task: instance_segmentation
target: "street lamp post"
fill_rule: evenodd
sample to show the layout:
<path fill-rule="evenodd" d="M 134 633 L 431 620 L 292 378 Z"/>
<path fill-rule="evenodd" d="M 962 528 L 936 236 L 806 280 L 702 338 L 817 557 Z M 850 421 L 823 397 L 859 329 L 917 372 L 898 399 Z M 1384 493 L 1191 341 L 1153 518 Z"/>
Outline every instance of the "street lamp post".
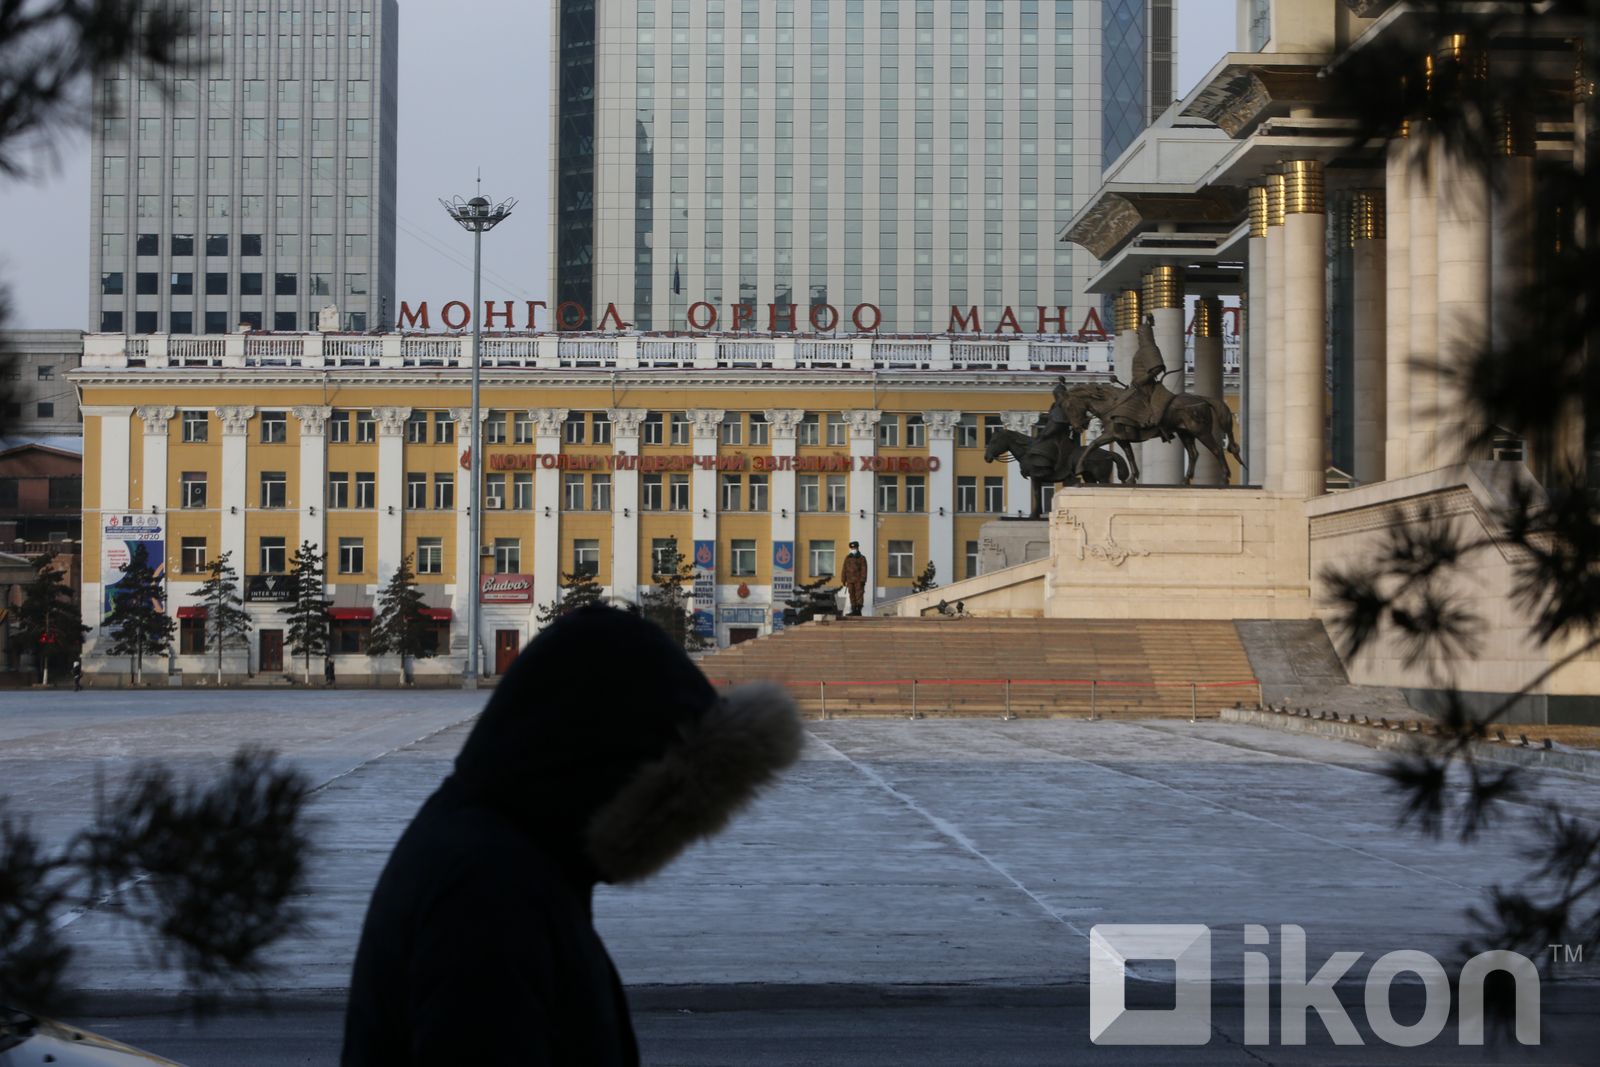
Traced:
<path fill-rule="evenodd" d="M 496 204 L 479 195 L 465 202 L 459 197 L 440 201 L 452 218 L 474 235 L 473 302 L 471 308 L 473 335 L 473 351 L 471 365 L 469 522 L 471 542 L 469 549 L 469 578 L 467 592 L 469 643 L 468 661 L 463 676 L 463 688 L 474 689 L 478 686 L 480 659 L 479 620 L 479 590 L 481 583 L 481 544 L 482 530 L 481 487 L 482 453 L 480 406 L 480 369 L 481 321 L 483 314 L 481 295 L 481 236 L 508 217 L 517 203 L 513 198 Z"/>

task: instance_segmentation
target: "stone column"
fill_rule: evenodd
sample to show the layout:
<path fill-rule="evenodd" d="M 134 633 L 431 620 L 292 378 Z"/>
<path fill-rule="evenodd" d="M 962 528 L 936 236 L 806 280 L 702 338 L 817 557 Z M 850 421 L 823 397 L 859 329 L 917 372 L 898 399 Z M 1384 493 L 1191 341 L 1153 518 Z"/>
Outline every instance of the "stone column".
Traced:
<path fill-rule="evenodd" d="M 1381 190 L 1362 190 L 1355 193 L 1351 203 L 1352 287 L 1353 308 L 1354 390 L 1354 476 L 1361 485 L 1383 480 L 1385 476 L 1387 360 L 1386 257 L 1384 198 Z"/>
<path fill-rule="evenodd" d="M 615 465 L 612 475 L 612 597 L 620 603 L 634 603 L 638 600 L 640 557 L 639 532 L 640 519 L 639 506 L 640 474 L 636 466 L 626 468 Z M 641 423 L 647 414 L 646 409 L 610 409 L 607 414 L 612 426 L 614 454 L 638 456 Z"/>
<path fill-rule="evenodd" d="M 141 510 L 155 514 L 165 515 L 167 511 L 168 437 L 169 423 L 176 413 L 175 406 L 154 405 L 138 407 L 137 411 L 143 422 L 143 457 Z M 166 559 L 175 559 L 170 542 L 170 528 L 163 518 L 163 539 L 169 542 Z"/>
<path fill-rule="evenodd" d="M 1411 228 L 1409 212 L 1411 179 L 1409 166 L 1410 144 L 1402 138 L 1390 144 L 1386 159 L 1385 198 L 1385 318 L 1385 478 L 1397 478 L 1409 473 L 1410 443 L 1410 312 L 1411 296 L 1410 251 Z"/>
<path fill-rule="evenodd" d="M 1268 227 L 1264 242 L 1266 257 L 1266 363 L 1262 377 L 1265 431 L 1266 471 L 1264 486 L 1272 491 L 1284 491 L 1284 472 L 1287 468 L 1285 429 L 1285 365 L 1284 262 L 1285 183 L 1284 174 L 1272 174 L 1267 177 L 1268 207 Z"/>
<path fill-rule="evenodd" d="M 479 596 L 479 590 L 473 587 L 471 579 L 471 565 L 474 553 L 482 549 L 473 536 L 471 517 L 471 488 L 472 470 L 458 463 L 454 471 L 456 490 L 454 495 L 453 564 L 455 577 L 452 610 L 456 624 L 451 627 L 451 652 L 464 667 L 470 652 L 468 622 L 473 598 Z M 461 436 L 472 412 L 467 408 L 453 408 L 448 411 L 457 428 L 455 449 L 458 456 L 471 449 L 470 439 Z M 484 647 L 480 637 L 480 656 Z"/>
<path fill-rule="evenodd" d="M 128 511 L 131 499 L 131 417 L 136 409 L 130 406 L 89 407 L 84 414 L 99 417 L 101 445 L 99 510 L 107 514 Z"/>
<path fill-rule="evenodd" d="M 1020 463 L 1008 461 L 1005 465 L 1007 481 L 1007 513 L 1013 516 L 1027 517 L 1032 513 L 1031 482 L 1024 474 Z M 1031 437 L 1038 419 L 1038 414 L 1030 411 L 1010 411 L 1000 413 L 1001 424 L 1005 429 Z"/>
<path fill-rule="evenodd" d="M 1284 280 L 1284 318 L 1285 322 L 1284 427 L 1285 438 L 1283 491 L 1293 497 L 1310 498 L 1323 493 L 1326 464 L 1326 222 L 1322 165 L 1319 161 L 1298 160 L 1285 163 Z"/>
<path fill-rule="evenodd" d="M 302 543 L 309 542 L 320 552 L 325 552 L 326 489 L 325 485 L 327 445 L 326 424 L 333 411 L 333 407 L 317 406 L 297 406 L 291 410 L 300 425 L 299 515 L 299 536 Z"/>
<path fill-rule="evenodd" d="M 922 414 L 927 430 L 930 466 L 937 464 L 938 470 L 929 470 L 928 485 L 929 559 L 933 562 L 937 581 L 943 586 L 959 579 L 955 567 L 956 549 L 954 535 L 955 428 L 960 418 L 959 411 L 929 411 Z"/>
<path fill-rule="evenodd" d="M 1491 236 L 1489 184 L 1481 168 L 1441 158 L 1434 173 L 1436 191 L 1437 327 L 1437 356 L 1440 366 L 1460 371 L 1489 340 Z M 1487 456 L 1487 448 L 1469 449 L 1469 443 L 1486 431 L 1476 407 L 1468 403 L 1456 379 L 1444 375 L 1439 382 L 1439 412 L 1436 463 L 1440 465 Z"/>
<path fill-rule="evenodd" d="M 791 470 L 773 469 L 769 475 L 769 509 L 771 521 L 771 537 L 773 541 L 796 541 L 797 501 L 797 476 L 791 465 Z M 764 412 L 769 428 L 771 455 L 774 459 L 793 458 L 797 453 L 797 426 L 805 414 L 804 409 L 769 409 Z M 797 557 L 806 550 L 797 541 L 795 549 Z M 775 600 L 772 606 L 775 611 L 781 611 L 784 605 Z"/>
<path fill-rule="evenodd" d="M 1245 333 L 1241 363 L 1241 376 L 1244 404 L 1241 421 L 1244 429 L 1244 451 L 1250 468 L 1240 480 L 1262 486 L 1268 474 L 1268 460 L 1266 418 L 1266 369 L 1270 357 L 1267 350 L 1268 268 L 1266 243 L 1268 228 L 1268 189 L 1264 186 L 1252 186 L 1249 190 L 1250 235 L 1248 245 L 1247 294 L 1241 306 L 1245 319 Z"/>
<path fill-rule="evenodd" d="M 1114 299 L 1113 312 L 1114 346 L 1113 350 L 1114 368 L 1117 379 L 1125 385 L 1131 383 L 1133 362 L 1138 346 L 1137 330 L 1142 317 L 1142 292 L 1137 289 L 1124 289 Z M 1144 450 L 1142 443 L 1133 445 L 1134 455 L 1143 476 Z"/>
<path fill-rule="evenodd" d="M 555 466 L 546 467 L 541 463 L 535 473 L 535 506 L 533 560 L 534 600 L 535 608 L 555 601 L 559 597 L 561 569 L 560 546 L 560 518 L 561 514 L 560 473 Z M 562 408 L 531 409 L 528 413 L 535 421 L 535 451 L 540 455 L 559 455 L 562 442 L 562 428 L 569 410 Z"/>
<path fill-rule="evenodd" d="M 1221 299 L 1213 295 L 1200 296 L 1197 303 L 1193 335 L 1195 362 L 1193 391 L 1198 395 L 1223 400 L 1223 319 Z M 1198 450 L 1195 477 L 1196 484 L 1211 485 L 1227 484 L 1226 473 L 1213 455 L 1203 447 Z"/>
<path fill-rule="evenodd" d="M 380 589 L 393 575 L 405 554 L 403 549 L 405 424 L 412 410 L 408 407 L 379 407 L 373 409 L 378 431 L 378 468 L 376 475 L 377 532 L 375 581 Z M 470 419 L 471 411 L 458 409 L 451 411 L 458 427 L 463 425 L 463 415 Z"/>
<path fill-rule="evenodd" d="M 216 498 L 219 512 L 221 542 L 214 551 L 217 556 L 226 551 L 233 553 L 232 558 L 239 563 L 238 570 L 241 575 L 255 571 L 259 561 L 246 556 L 246 515 L 248 504 L 248 482 L 246 456 L 250 418 L 255 414 L 255 407 L 233 405 L 216 408 L 222 430 L 222 454 L 220 478 Z"/>
<path fill-rule="evenodd" d="M 884 562 L 877 556 L 875 473 L 863 468 L 862 458 L 875 456 L 877 426 L 882 414 L 876 410 L 852 410 L 844 413 L 849 423 L 852 471 L 849 477 L 849 540 L 858 541 L 869 565 L 869 575 L 864 597 L 863 614 L 870 614 L 875 598 L 875 590 L 883 578 L 880 567 Z M 842 598 L 844 610 L 848 610 L 848 598 Z"/>
<path fill-rule="evenodd" d="M 1409 167 L 1409 238 L 1410 312 L 1408 345 L 1411 366 L 1408 378 L 1409 408 L 1409 438 L 1407 472 L 1414 474 L 1432 470 L 1436 465 L 1436 421 L 1438 417 L 1437 373 L 1428 365 L 1437 359 L 1437 217 L 1433 184 L 1428 178 L 1440 163 L 1435 152 L 1432 160 L 1411 159 Z"/>
<path fill-rule="evenodd" d="M 691 474 L 691 540 L 716 542 L 718 534 L 718 477 L 715 467 L 720 424 L 724 414 L 723 409 L 691 409 L 686 413 L 691 423 L 694 456 L 697 464 Z M 717 550 L 719 570 L 728 562 L 724 557 L 727 551 L 719 544 Z M 701 464 L 702 457 L 710 457 L 710 464 Z M 693 558 L 692 543 L 688 555 Z"/>
<path fill-rule="evenodd" d="M 1503 159 L 1496 160 L 1497 180 L 1491 207 L 1491 286 L 1490 333 L 1496 349 L 1503 350 L 1517 335 L 1520 306 L 1525 292 L 1534 280 L 1534 223 L 1536 207 L 1535 158 L 1535 131 L 1531 118 L 1519 115 L 1502 118 L 1499 143 Z M 1546 470 L 1550 457 L 1534 455 L 1531 446 L 1526 457 L 1530 467 L 1547 479 L 1552 472 Z"/>
<path fill-rule="evenodd" d="M 1144 312 L 1152 317 L 1155 342 L 1169 372 L 1162 383 L 1175 394 L 1186 390 L 1185 355 L 1185 298 L 1182 267 L 1162 264 L 1144 274 L 1142 303 Z M 1143 469 L 1147 483 L 1173 485 L 1183 483 L 1187 458 L 1181 443 L 1176 439 L 1167 444 L 1154 437 L 1144 443 Z"/>

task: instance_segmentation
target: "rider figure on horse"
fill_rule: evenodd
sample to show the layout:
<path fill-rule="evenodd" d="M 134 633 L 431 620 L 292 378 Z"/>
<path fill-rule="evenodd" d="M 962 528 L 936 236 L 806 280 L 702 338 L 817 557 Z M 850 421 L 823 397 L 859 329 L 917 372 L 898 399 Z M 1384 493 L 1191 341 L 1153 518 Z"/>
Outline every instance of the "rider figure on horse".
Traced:
<path fill-rule="evenodd" d="M 1157 429 L 1163 441 L 1172 441 L 1173 434 L 1163 423 L 1163 417 L 1176 395 L 1161 382 L 1168 372 L 1161 353 L 1154 340 L 1152 321 L 1147 315 L 1138 328 L 1139 347 L 1133 359 L 1132 382 L 1120 401 L 1108 414 L 1109 418 L 1125 420 L 1136 426 L 1152 426 Z"/>

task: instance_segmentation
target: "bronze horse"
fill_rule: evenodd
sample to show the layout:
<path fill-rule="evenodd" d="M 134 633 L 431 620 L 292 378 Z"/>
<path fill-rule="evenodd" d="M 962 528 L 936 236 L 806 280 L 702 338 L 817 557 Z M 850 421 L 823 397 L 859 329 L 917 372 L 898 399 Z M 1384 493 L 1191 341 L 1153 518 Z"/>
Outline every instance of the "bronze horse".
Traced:
<path fill-rule="evenodd" d="M 1043 489 L 1047 485 L 1087 483 L 1092 484 L 1111 484 L 1114 465 L 1118 479 L 1128 481 L 1129 470 L 1122 458 L 1102 449 L 1089 452 L 1078 441 L 1063 437 L 1040 439 L 1010 429 L 996 429 L 990 438 L 985 450 L 985 461 L 992 462 L 1007 454 L 1018 464 L 1024 476 L 1030 480 L 1031 518 L 1037 519 L 1043 516 Z"/>
<path fill-rule="evenodd" d="M 1222 470 L 1225 484 L 1232 479 L 1226 456 L 1231 455 L 1245 466 L 1233 429 L 1233 413 L 1222 400 L 1181 392 L 1168 405 L 1159 425 L 1138 425 L 1112 414 L 1126 393 L 1126 387 L 1096 383 L 1067 386 L 1058 390 L 1058 405 L 1069 424 L 1081 433 L 1089 427 L 1091 417 L 1100 418 L 1103 432 L 1087 448 L 1077 462 L 1081 472 L 1086 456 L 1105 444 L 1114 444 L 1122 448 L 1133 468 L 1133 482 L 1141 476 L 1130 444 L 1161 437 L 1163 430 L 1178 437 L 1188 456 L 1183 484 L 1192 484 L 1198 453 L 1196 443 L 1204 445 L 1216 458 Z"/>

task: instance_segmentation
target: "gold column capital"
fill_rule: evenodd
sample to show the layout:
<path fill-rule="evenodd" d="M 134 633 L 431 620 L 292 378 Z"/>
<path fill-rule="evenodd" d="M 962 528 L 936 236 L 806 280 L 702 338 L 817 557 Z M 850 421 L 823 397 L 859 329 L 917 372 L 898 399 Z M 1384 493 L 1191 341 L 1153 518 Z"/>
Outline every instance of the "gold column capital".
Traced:
<path fill-rule="evenodd" d="M 1162 309 L 1180 309 L 1184 306 L 1183 271 L 1181 267 L 1166 264 L 1153 267 L 1144 274 L 1143 284 L 1142 311 L 1147 312 Z"/>
<path fill-rule="evenodd" d="M 1219 297 L 1212 295 L 1205 295 L 1198 298 L 1194 323 L 1194 337 L 1199 338 L 1216 338 L 1222 336 L 1222 305 Z"/>
<path fill-rule="evenodd" d="M 1283 173 L 1273 173 L 1267 177 L 1268 211 L 1267 220 L 1268 226 L 1279 226 L 1283 225 L 1285 218 L 1286 179 Z"/>
<path fill-rule="evenodd" d="M 1266 185 L 1250 186 L 1248 192 L 1248 200 L 1249 234 L 1250 238 L 1265 237 L 1268 226 L 1269 206 L 1269 193 Z"/>
<path fill-rule="evenodd" d="M 1142 310 L 1140 289 L 1123 289 L 1115 295 L 1113 306 L 1114 333 L 1120 334 L 1134 331 L 1138 328 Z"/>
<path fill-rule="evenodd" d="M 1350 220 L 1349 236 L 1351 245 L 1364 240 L 1386 240 L 1386 215 L 1384 194 L 1382 190 L 1368 189 L 1354 192 L 1351 199 L 1349 216 Z"/>
<path fill-rule="evenodd" d="M 1285 192 L 1284 209 L 1286 214 L 1325 214 L 1324 171 L 1323 164 L 1316 160 L 1292 160 L 1283 163 Z"/>

